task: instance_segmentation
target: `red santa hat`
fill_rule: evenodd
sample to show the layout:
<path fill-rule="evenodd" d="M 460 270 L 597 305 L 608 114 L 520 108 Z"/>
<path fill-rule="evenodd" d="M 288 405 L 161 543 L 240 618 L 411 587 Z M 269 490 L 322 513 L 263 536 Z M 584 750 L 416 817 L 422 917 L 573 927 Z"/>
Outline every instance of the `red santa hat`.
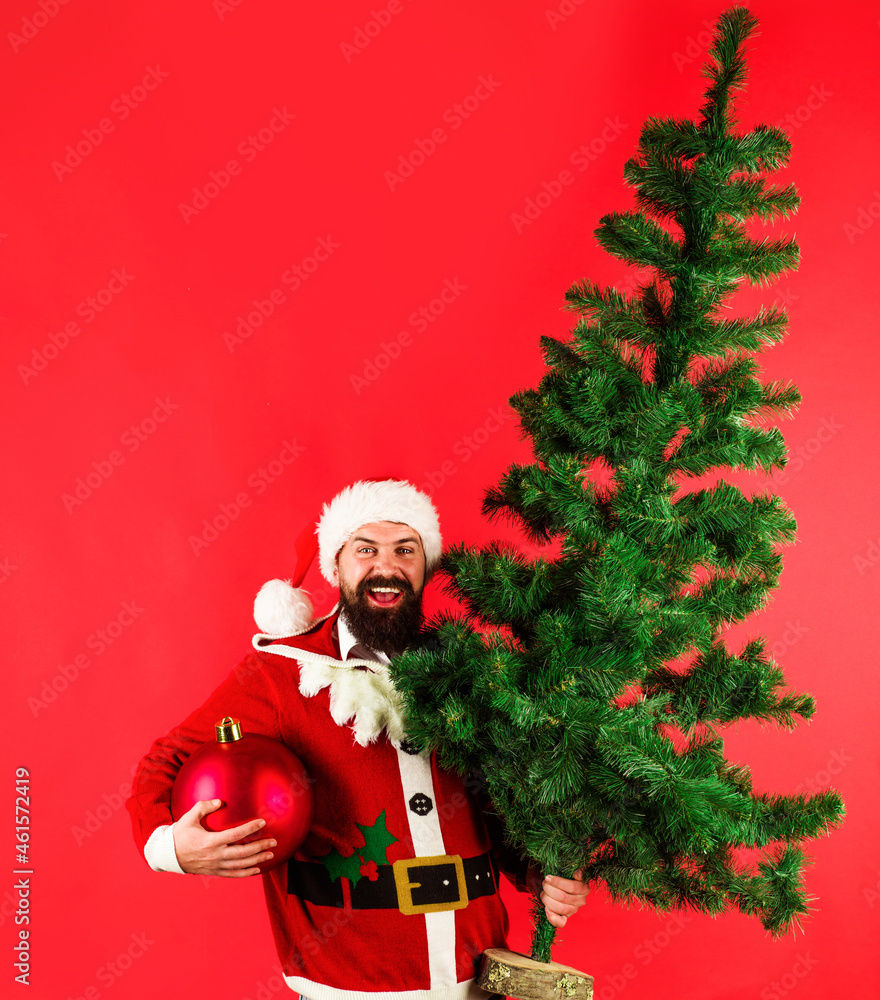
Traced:
<path fill-rule="evenodd" d="M 353 533 L 366 524 L 388 521 L 408 525 L 419 534 L 426 557 L 426 582 L 439 565 L 442 552 L 442 541 L 437 513 L 430 498 L 405 480 L 358 481 L 342 491 L 325 507 L 316 527 L 310 525 L 300 536 L 296 544 L 298 559 L 296 572 L 290 581 L 272 580 L 263 586 L 255 600 L 254 617 L 261 632 L 272 635 L 290 635 L 305 631 L 313 620 L 313 607 L 307 592 L 299 587 L 318 549 L 321 573 L 328 582 L 335 583 L 334 572 L 338 553 Z"/>

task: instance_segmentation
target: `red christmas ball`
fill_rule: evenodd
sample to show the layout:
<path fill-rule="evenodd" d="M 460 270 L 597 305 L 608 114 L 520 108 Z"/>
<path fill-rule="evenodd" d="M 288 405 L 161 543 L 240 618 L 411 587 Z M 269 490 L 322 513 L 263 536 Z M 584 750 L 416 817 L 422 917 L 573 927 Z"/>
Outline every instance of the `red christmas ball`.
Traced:
<path fill-rule="evenodd" d="M 273 859 L 259 865 L 261 872 L 269 871 L 286 862 L 308 836 L 314 813 L 314 799 L 311 781 L 303 764 L 283 743 L 262 735 L 242 733 L 238 720 L 227 717 L 216 725 L 217 741 L 204 744 L 185 761 L 177 775 L 172 791 L 171 808 L 175 821 L 201 800 L 221 799 L 225 805 L 202 819 L 203 827 L 214 832 L 219 832 L 258 818 L 266 819 L 266 825 L 256 833 L 236 842 L 245 843 L 268 838 L 277 840 Z"/>

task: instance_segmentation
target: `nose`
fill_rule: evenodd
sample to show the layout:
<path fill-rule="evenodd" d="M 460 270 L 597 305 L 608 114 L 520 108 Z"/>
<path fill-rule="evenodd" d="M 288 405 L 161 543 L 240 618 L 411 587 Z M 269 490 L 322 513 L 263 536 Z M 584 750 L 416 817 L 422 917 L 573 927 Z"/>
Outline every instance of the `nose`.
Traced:
<path fill-rule="evenodd" d="M 396 554 L 392 551 L 379 551 L 375 564 L 376 573 L 386 576 L 394 575 L 397 568 Z"/>

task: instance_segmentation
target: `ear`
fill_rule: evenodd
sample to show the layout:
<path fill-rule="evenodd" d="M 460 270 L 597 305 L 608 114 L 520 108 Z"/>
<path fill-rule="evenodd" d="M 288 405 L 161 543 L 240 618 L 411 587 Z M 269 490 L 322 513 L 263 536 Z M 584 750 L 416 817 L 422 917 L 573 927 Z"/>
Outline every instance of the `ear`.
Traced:
<path fill-rule="evenodd" d="M 337 587 L 339 587 L 338 559 L 337 555 L 337 562 L 334 563 L 332 577 L 332 584 Z"/>

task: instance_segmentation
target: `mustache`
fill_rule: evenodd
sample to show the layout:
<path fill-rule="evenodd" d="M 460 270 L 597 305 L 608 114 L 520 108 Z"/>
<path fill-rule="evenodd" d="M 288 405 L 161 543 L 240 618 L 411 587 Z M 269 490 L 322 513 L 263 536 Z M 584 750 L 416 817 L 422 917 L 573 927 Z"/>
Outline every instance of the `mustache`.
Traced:
<path fill-rule="evenodd" d="M 404 578 L 400 577 L 373 576 L 362 580 L 358 583 L 355 592 L 359 598 L 365 597 L 367 591 L 379 587 L 392 587 L 400 590 L 403 594 L 415 596 L 415 592 L 411 583 Z"/>
<path fill-rule="evenodd" d="M 397 655 L 418 639 L 423 619 L 421 594 L 416 592 L 413 585 L 405 578 L 393 575 L 374 575 L 351 587 L 345 586 L 340 588 L 340 613 L 346 621 L 353 636 L 370 649 L 381 651 L 392 657 Z M 385 586 L 399 589 L 401 593 L 395 602 L 387 606 L 373 603 L 367 594 L 368 589 Z"/>

